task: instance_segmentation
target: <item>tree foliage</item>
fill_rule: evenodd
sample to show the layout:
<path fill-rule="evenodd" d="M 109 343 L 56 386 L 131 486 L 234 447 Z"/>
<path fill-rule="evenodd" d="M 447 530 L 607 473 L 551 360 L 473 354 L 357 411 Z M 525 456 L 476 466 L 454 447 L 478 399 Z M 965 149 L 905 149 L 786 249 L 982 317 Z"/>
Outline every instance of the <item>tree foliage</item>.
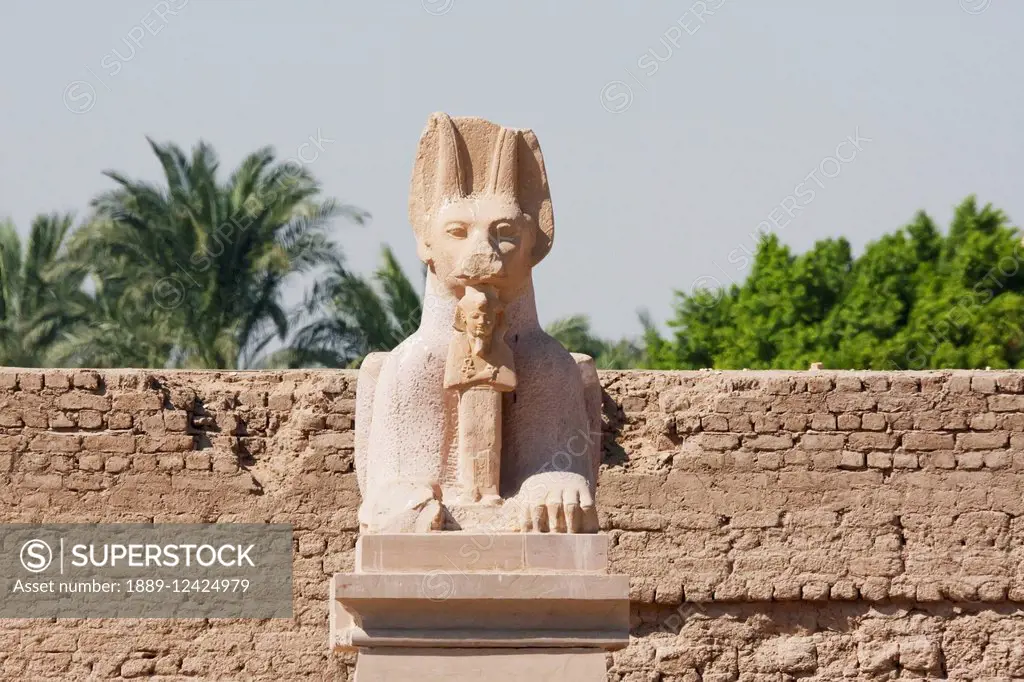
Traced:
<path fill-rule="evenodd" d="M 211 146 L 201 142 L 188 155 L 175 145 L 149 142 L 163 169 L 163 184 L 155 185 L 110 171 L 106 173 L 118 186 L 94 199 L 94 218 L 78 237 L 78 256 L 96 283 L 93 324 L 68 336 L 64 356 L 73 363 L 98 366 L 142 364 L 208 368 L 239 368 L 253 365 L 272 341 L 285 342 L 289 331 L 289 315 L 282 301 L 283 288 L 300 274 L 339 262 L 338 250 L 325 233 L 331 220 L 341 215 L 361 222 L 363 213 L 320 197 L 320 185 L 307 169 L 299 165 L 276 162 L 273 151 L 265 147 L 246 157 L 225 182 L 218 177 L 219 161 Z"/>
<path fill-rule="evenodd" d="M 546 327 L 545 331 L 560 342 L 569 351 L 588 355 L 594 358 L 596 366 L 600 369 L 626 369 L 640 367 L 645 364 L 645 356 L 643 347 L 635 341 L 625 338 L 615 341 L 599 338 L 592 332 L 589 317 L 585 315 L 573 315 L 557 319 Z M 650 324 L 646 316 L 642 314 L 640 319 L 646 326 Z"/>
<path fill-rule="evenodd" d="M 27 243 L 23 245 L 14 225 L 9 221 L 0 222 L 0 364 L 8 366 L 45 367 L 56 361 L 56 348 L 70 329 L 86 317 L 90 307 L 90 299 L 81 289 L 85 272 L 75 267 L 70 257 L 68 244 L 74 220 L 70 215 L 51 214 L 38 216 L 31 225 Z"/>
<path fill-rule="evenodd" d="M 310 321 L 299 329 L 291 346 L 275 356 L 275 361 L 290 366 L 306 366 L 315 365 L 336 367 L 357 366 L 369 352 L 390 350 L 415 331 L 419 324 L 422 309 L 421 299 L 412 283 L 402 270 L 390 248 L 383 247 L 381 257 L 381 263 L 370 280 L 347 270 L 339 258 L 323 279 L 315 285 L 305 305 L 305 312 Z"/>
<path fill-rule="evenodd" d="M 869 244 L 862 255 L 853 257 L 849 243 L 843 238 L 822 240 L 806 253 L 795 255 L 773 234 L 760 240 L 751 274 L 740 286 L 677 294 L 670 341 L 649 333 L 646 347 L 653 366 L 664 368 L 806 368 L 814 361 L 831 368 L 914 369 L 949 367 L 1021 367 L 1024 360 L 1024 273 L 1021 235 L 1001 212 L 988 205 L 980 209 L 972 196 L 958 206 L 947 234 L 942 235 L 928 216 L 920 212 L 910 224 Z"/>

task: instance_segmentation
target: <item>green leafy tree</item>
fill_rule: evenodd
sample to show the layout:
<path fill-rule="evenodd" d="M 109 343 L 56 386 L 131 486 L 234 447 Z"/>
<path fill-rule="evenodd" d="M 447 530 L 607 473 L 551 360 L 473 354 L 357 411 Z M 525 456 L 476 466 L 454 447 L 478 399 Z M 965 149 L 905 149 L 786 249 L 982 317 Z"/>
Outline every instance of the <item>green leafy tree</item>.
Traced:
<path fill-rule="evenodd" d="M 162 185 L 132 179 L 111 170 L 105 173 L 119 186 L 93 200 L 96 218 L 82 236 L 78 254 L 97 280 L 97 329 L 81 330 L 66 350 L 68 356 L 87 364 L 150 364 L 210 368 L 250 367 L 273 341 L 283 342 L 289 332 L 289 316 L 282 301 L 283 288 L 303 273 L 340 262 L 337 250 L 324 231 L 333 219 L 343 216 L 361 223 L 365 213 L 321 197 L 321 187 L 306 167 L 276 161 L 272 150 L 266 147 L 246 157 L 226 181 L 218 179 L 219 160 L 210 145 L 200 142 L 189 155 L 173 144 L 149 142 L 163 169 Z"/>
<path fill-rule="evenodd" d="M 55 349 L 72 327 L 86 316 L 90 299 L 80 290 L 85 273 L 70 264 L 68 253 L 69 236 L 72 232 L 73 218 L 69 215 L 51 214 L 37 216 L 31 226 L 27 243 L 23 245 L 14 225 L 9 221 L 0 222 L 0 364 L 9 366 L 42 367 L 53 365 Z"/>
<path fill-rule="evenodd" d="M 675 336 L 668 341 L 649 329 L 646 341 L 651 364 L 661 368 L 804 368 L 816 360 L 831 368 L 915 369 L 945 367 L 1020 367 L 1024 358 L 1024 273 L 1021 236 L 1002 213 L 988 205 L 980 209 L 972 196 L 959 205 L 947 235 L 941 235 L 929 217 L 919 213 L 910 224 L 868 245 L 863 254 L 855 259 L 845 238 L 820 241 L 808 252 L 795 256 L 773 234 L 760 241 L 751 274 L 740 286 L 677 295 L 675 315 L 670 324 Z"/>
<path fill-rule="evenodd" d="M 596 367 L 603 369 L 625 369 L 639 367 L 644 364 L 644 350 L 637 342 L 627 339 L 612 341 L 599 338 L 592 332 L 589 317 L 582 315 L 573 315 L 557 319 L 548 326 L 545 331 L 560 342 L 569 351 L 588 355 L 594 358 Z M 650 326 L 649 318 L 645 314 L 641 314 L 641 320 L 645 328 Z"/>

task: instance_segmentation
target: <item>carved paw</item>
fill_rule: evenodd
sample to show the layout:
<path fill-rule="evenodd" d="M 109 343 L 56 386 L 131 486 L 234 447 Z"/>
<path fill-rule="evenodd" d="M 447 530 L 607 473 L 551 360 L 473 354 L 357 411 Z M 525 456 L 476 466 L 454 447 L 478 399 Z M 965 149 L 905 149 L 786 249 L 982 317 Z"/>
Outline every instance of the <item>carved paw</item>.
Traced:
<path fill-rule="evenodd" d="M 359 518 L 361 531 L 367 533 L 393 533 L 426 532 L 443 529 L 444 509 L 440 502 L 440 487 L 432 483 L 400 482 L 391 482 L 377 487 L 359 509 Z"/>
<path fill-rule="evenodd" d="M 510 502 L 517 506 L 518 528 L 521 532 L 548 532 L 589 533 L 597 531 L 597 518 L 593 495 L 588 481 L 582 475 L 566 472 L 547 472 L 532 476 L 525 481 L 518 494 Z"/>

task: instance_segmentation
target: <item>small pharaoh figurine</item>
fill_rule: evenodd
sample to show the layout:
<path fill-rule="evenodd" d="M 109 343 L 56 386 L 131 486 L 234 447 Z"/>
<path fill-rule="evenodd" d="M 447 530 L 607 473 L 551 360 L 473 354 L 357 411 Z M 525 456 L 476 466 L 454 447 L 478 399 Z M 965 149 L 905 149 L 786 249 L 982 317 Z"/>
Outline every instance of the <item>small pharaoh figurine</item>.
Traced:
<path fill-rule="evenodd" d="M 493 288 L 484 286 L 467 286 L 456 307 L 455 328 L 459 333 L 453 336 L 449 345 L 445 371 L 444 388 L 458 392 L 457 429 L 458 479 L 462 502 L 496 505 L 501 503 L 499 488 L 501 449 L 501 433 L 502 393 L 513 391 L 516 385 L 512 351 L 505 341 L 504 307 Z"/>

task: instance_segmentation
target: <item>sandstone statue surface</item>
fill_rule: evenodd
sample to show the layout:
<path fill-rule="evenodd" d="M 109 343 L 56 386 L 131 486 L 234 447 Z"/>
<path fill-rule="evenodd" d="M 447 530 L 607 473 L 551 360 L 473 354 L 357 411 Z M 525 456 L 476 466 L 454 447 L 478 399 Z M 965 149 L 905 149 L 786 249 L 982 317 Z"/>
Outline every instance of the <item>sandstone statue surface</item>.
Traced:
<path fill-rule="evenodd" d="M 359 515 L 362 533 L 394 533 L 451 530 L 502 532 L 597 532 L 594 489 L 600 446 L 600 388 L 591 358 L 571 354 L 541 328 L 537 315 L 532 270 L 550 251 L 554 235 L 553 209 L 541 150 L 533 131 L 507 128 L 478 118 L 453 118 L 439 112 L 431 116 L 419 142 L 410 190 L 409 213 L 420 257 L 427 267 L 423 312 L 418 330 L 391 352 L 369 354 L 360 369 L 356 414 L 356 466 L 363 502 Z"/>

